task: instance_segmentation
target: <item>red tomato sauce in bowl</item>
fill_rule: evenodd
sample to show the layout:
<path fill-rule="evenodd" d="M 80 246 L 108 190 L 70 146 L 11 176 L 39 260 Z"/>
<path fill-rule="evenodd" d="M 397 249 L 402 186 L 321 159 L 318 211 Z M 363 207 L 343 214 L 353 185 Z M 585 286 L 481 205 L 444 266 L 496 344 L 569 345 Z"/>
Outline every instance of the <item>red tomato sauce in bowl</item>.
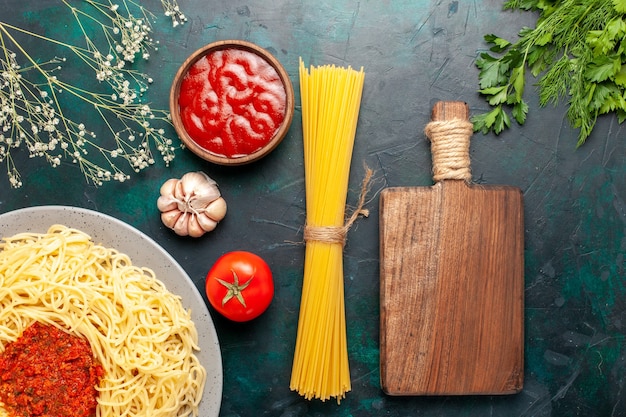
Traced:
<path fill-rule="evenodd" d="M 262 153 L 266 150 L 271 151 L 281 140 L 290 124 L 293 110 L 293 91 L 289 80 L 279 63 L 268 53 L 255 45 L 240 41 L 233 41 L 232 45 L 225 41 L 198 51 L 181 68 L 173 86 L 173 95 L 170 99 L 174 124 L 181 138 L 193 151 L 210 160 L 211 155 L 236 165 L 241 158 L 245 163 L 257 153 Z"/>
<path fill-rule="evenodd" d="M 53 326 L 36 322 L 25 330 L 17 340 L 7 345 L 5 350 L 0 355 L 0 400 L 10 415 L 21 416 L 60 416 L 91 417 L 96 415 L 97 397 L 96 387 L 104 373 L 102 366 L 95 361 L 89 343 L 84 339 L 65 332 Z"/>

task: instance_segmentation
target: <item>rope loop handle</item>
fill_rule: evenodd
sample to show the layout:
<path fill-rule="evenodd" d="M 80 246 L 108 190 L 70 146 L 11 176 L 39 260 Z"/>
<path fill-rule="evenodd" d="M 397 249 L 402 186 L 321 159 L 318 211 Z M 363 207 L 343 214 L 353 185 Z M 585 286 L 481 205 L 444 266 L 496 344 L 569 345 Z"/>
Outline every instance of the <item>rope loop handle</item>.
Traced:
<path fill-rule="evenodd" d="M 473 132 L 473 125 L 469 120 L 456 119 L 446 120 L 432 121 L 427 124 L 425 128 L 425 133 L 431 142 L 431 149 L 433 165 L 433 178 L 436 182 L 449 179 L 471 181 L 471 176 L 469 150 L 471 136 Z"/>

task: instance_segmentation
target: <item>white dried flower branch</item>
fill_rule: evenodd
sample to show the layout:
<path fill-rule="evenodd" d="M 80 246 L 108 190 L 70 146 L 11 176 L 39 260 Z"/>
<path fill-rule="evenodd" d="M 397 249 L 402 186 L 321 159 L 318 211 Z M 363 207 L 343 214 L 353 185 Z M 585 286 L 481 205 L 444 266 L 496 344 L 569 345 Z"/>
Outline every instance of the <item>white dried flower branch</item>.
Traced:
<path fill-rule="evenodd" d="M 148 75 L 132 68 L 135 59 L 149 60 L 151 50 L 157 50 L 157 43 L 151 37 L 152 28 L 149 21 L 154 17 L 144 7 L 129 0 L 121 0 L 119 4 L 84 0 L 96 13 L 87 13 L 62 0 L 72 13 L 85 41 L 85 46 L 73 45 L 0 22 L 0 163 L 5 162 L 10 185 L 15 188 L 22 186 L 21 176 L 12 153 L 24 147 L 31 158 L 43 158 L 54 168 L 67 161 L 77 165 L 89 183 L 96 185 L 113 180 L 122 182 L 130 178 L 128 168 L 137 173 L 155 163 L 154 153 L 159 153 L 166 166 L 174 159 L 175 147 L 163 128 L 171 125 L 168 111 L 151 108 L 150 104 L 143 102 L 143 96 L 153 81 Z M 78 63 L 92 71 L 99 91 L 92 91 L 57 76 L 65 59 L 57 57 L 41 62 L 24 49 L 10 32 L 18 32 L 65 48 Z M 82 123 L 75 121 L 64 110 L 68 96 L 86 110 L 92 109 L 106 127 L 104 135 L 97 136 Z M 186 21 L 174 0 L 162 1 L 166 14 L 180 23 Z M 94 27 L 103 34 L 102 39 L 92 39 Z M 107 137 L 109 147 L 99 142 L 100 136 Z M 140 17 L 133 16 L 130 8 L 139 11 Z M 176 17 L 166 12 L 176 7 Z M 23 64 L 18 63 L 18 58 L 24 60 Z"/>
<path fill-rule="evenodd" d="M 165 15 L 171 17 L 173 27 L 184 24 L 188 20 L 184 13 L 181 11 L 179 6 L 176 0 L 162 0 L 161 3 L 165 11 Z"/>
<path fill-rule="evenodd" d="M 127 0 L 122 3 L 124 7 L 120 8 L 118 4 L 114 4 L 110 0 L 107 4 L 91 0 L 82 0 L 98 12 L 97 16 L 91 14 L 70 5 L 67 0 L 62 0 L 70 9 L 83 32 L 86 40 L 90 38 L 81 23 L 81 17 L 85 18 L 101 28 L 108 43 L 109 49 L 107 56 L 113 56 L 118 63 L 124 62 L 133 63 L 136 57 L 140 56 L 144 59 L 148 59 L 150 55 L 150 49 L 155 49 L 156 42 L 151 38 L 152 27 L 149 21 L 156 17 L 146 9 L 136 3 Z M 141 12 L 141 17 L 136 17 L 128 5 L 133 5 Z M 93 51 L 99 51 L 94 45 Z"/>

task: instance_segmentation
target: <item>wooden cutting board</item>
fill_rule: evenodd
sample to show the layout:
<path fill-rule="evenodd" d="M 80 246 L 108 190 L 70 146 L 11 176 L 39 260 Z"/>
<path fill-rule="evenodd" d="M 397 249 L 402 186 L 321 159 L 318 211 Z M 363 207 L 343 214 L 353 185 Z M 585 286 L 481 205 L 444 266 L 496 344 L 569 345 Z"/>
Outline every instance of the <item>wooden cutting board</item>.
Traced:
<path fill-rule="evenodd" d="M 523 223 L 523 200 L 520 188 L 471 184 L 469 169 L 469 142 L 471 126 L 467 104 L 460 102 L 438 102 L 433 110 L 430 135 L 435 185 L 428 187 L 396 187 L 382 190 L 380 202 L 380 252 L 381 260 L 380 283 L 381 333 L 380 337 L 381 387 L 388 395 L 440 395 L 507 394 L 519 392 L 523 384 L 523 298 L 524 294 Z M 466 143 L 454 151 L 448 148 L 458 142 Z M 467 164 L 464 175 L 457 175 L 463 162 Z"/>

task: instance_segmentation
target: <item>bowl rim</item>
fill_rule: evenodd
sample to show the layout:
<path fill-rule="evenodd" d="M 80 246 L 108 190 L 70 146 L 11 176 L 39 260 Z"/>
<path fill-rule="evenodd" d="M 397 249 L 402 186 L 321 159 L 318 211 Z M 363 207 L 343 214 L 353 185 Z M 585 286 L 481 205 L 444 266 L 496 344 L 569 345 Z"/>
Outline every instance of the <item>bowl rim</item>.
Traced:
<path fill-rule="evenodd" d="M 248 41 L 231 39 L 212 42 L 194 51 L 180 66 L 174 77 L 170 90 L 169 101 L 171 120 L 176 132 L 183 143 L 188 148 L 195 154 L 205 160 L 221 165 L 244 165 L 259 160 L 275 149 L 282 141 L 286 135 L 292 122 L 295 105 L 294 89 L 290 78 L 284 67 L 272 53 L 256 44 Z M 178 98 L 182 81 L 192 65 L 210 52 L 234 48 L 253 53 L 267 61 L 276 71 L 283 85 L 286 95 L 285 118 L 270 141 L 262 148 L 250 154 L 235 158 L 230 158 L 213 153 L 196 143 L 187 132 L 180 117 L 180 108 L 178 104 Z"/>

